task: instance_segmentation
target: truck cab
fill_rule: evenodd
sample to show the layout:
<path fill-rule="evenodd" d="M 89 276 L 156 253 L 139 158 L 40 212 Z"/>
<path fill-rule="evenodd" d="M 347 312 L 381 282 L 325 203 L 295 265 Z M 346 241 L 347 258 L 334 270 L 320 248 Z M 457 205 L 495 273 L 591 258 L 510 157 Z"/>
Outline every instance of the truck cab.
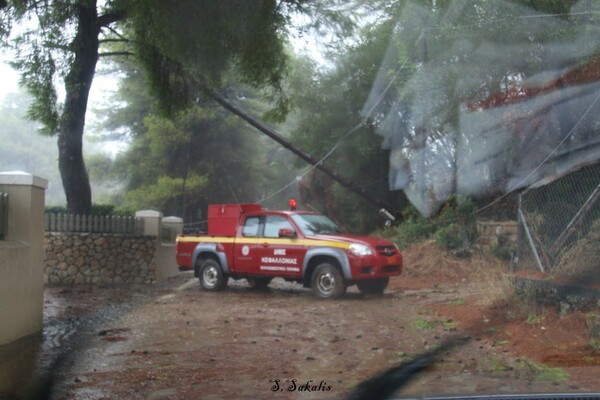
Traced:
<path fill-rule="evenodd" d="M 177 240 L 177 262 L 181 267 L 192 269 L 205 290 L 220 290 L 226 286 L 228 278 L 245 279 L 253 286 L 267 286 L 274 277 L 299 282 L 311 289 L 318 298 L 338 298 L 344 294 L 347 287 L 356 284 L 363 293 L 372 294 L 382 293 L 387 286 L 390 277 L 400 275 L 402 271 L 402 256 L 395 244 L 387 240 L 363 236 L 344 234 L 336 224 L 325 216 L 314 212 L 300 211 L 268 211 L 255 204 L 239 204 L 235 205 L 214 205 L 209 207 L 208 235 L 180 235 Z"/>

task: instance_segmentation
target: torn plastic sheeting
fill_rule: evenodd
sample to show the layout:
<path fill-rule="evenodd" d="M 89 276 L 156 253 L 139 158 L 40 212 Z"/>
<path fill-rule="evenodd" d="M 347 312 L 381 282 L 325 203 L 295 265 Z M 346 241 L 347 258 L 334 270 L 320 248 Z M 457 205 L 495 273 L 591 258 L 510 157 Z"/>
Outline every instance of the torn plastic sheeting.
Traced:
<path fill-rule="evenodd" d="M 511 43 L 487 30 L 490 22 L 479 35 L 450 38 L 412 33 L 412 49 L 422 49 L 425 54 L 412 60 L 414 69 L 408 68 L 407 51 L 398 51 L 399 43 L 407 38 L 399 36 L 410 27 L 434 25 L 438 27 L 454 23 L 466 6 L 464 2 L 454 2 L 445 13 L 431 12 L 409 2 L 397 25 L 398 37 L 393 38 L 363 113 L 368 114 L 377 109 L 379 133 L 384 136 L 384 148 L 390 150 L 389 186 L 393 190 L 403 190 L 409 199 L 423 215 L 432 215 L 452 195 L 478 196 L 508 192 L 533 185 L 540 185 L 600 160 L 598 141 L 600 129 L 600 57 L 600 33 L 582 24 L 571 26 L 564 18 L 540 14 L 509 2 L 493 2 L 489 7 L 498 6 L 498 15 L 531 16 L 514 22 L 515 41 Z M 530 39 L 531 35 L 545 35 L 544 52 L 538 52 L 539 61 L 532 70 L 529 57 L 537 50 Z M 568 39 L 547 40 L 548 33 L 567 28 L 577 31 Z M 501 84 L 491 92 L 481 89 L 495 79 Z M 571 10 L 578 13 L 582 7 L 579 2 Z M 400 62 L 397 54 L 402 54 L 405 58 Z"/>

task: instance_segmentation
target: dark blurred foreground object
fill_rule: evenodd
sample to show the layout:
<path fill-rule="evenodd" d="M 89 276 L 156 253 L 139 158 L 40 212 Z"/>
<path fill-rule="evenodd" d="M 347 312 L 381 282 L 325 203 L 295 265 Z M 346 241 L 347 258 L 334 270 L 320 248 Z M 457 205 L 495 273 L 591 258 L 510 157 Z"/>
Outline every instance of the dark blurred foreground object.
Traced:
<path fill-rule="evenodd" d="M 346 400 L 384 400 L 391 399 L 393 394 L 402 388 L 421 372 L 434 364 L 439 355 L 467 342 L 468 338 L 463 337 L 448 340 L 433 350 L 419 356 L 416 359 L 399 364 L 370 379 L 359 384 Z M 600 400 L 600 393 L 546 393 L 544 394 L 506 394 L 459 396 L 418 397 L 419 400 Z M 407 400 L 412 398 L 396 397 L 394 398 Z"/>
<path fill-rule="evenodd" d="M 428 397 L 419 397 L 418 400 L 596 400 L 600 399 L 600 393 L 540 393 L 538 394 L 502 394 L 484 395 L 462 396 L 450 396 Z M 408 400 L 412 398 L 399 398 L 397 399 Z"/>
<path fill-rule="evenodd" d="M 441 353 L 445 352 L 462 343 L 466 342 L 469 338 L 458 338 L 446 341 L 436 348 L 419 356 L 413 360 L 405 362 L 393 367 L 374 377 L 359 384 L 354 391 L 349 395 L 348 400 L 381 400 L 390 399 L 393 394 L 403 387 L 413 378 L 419 373 L 432 365 Z"/>
<path fill-rule="evenodd" d="M 26 400 L 49 400 L 53 398 L 52 394 L 60 377 L 59 375 L 66 363 L 68 355 L 66 353 L 62 353 L 54 359 L 48 369 L 48 372 L 41 377 L 29 390 L 25 397 Z"/>

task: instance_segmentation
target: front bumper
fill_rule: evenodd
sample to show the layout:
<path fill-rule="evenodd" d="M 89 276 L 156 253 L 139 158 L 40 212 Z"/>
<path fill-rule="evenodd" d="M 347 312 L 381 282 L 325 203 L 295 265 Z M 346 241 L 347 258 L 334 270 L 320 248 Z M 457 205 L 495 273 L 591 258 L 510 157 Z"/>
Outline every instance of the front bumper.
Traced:
<path fill-rule="evenodd" d="M 398 253 L 390 256 L 381 256 L 377 255 L 367 256 L 356 256 L 351 254 L 348 256 L 351 268 L 352 277 L 356 280 L 365 279 L 372 279 L 397 276 L 401 275 L 403 268 L 403 259 L 401 254 Z"/>

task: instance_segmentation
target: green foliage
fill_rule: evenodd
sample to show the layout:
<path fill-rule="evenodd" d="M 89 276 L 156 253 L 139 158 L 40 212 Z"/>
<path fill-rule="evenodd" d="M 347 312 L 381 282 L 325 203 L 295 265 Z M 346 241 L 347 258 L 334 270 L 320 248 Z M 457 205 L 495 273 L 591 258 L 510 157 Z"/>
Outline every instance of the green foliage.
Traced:
<path fill-rule="evenodd" d="M 57 101 L 58 97 L 53 83 L 56 71 L 55 62 L 53 58 L 46 54 L 39 48 L 34 48 L 30 57 L 26 59 L 12 63 L 16 68 L 23 71 L 21 78 L 20 83 L 26 87 L 33 96 L 32 101 L 27 113 L 27 117 L 33 121 L 38 121 L 43 124 L 40 129 L 40 133 L 51 136 L 57 133 L 59 124 L 59 113 Z"/>
<path fill-rule="evenodd" d="M 414 327 L 420 330 L 429 330 L 433 329 L 434 326 L 432 322 L 422 319 L 417 319 L 413 324 Z"/>
<path fill-rule="evenodd" d="M 114 63 L 114 70 L 119 73 L 122 78 L 119 82 L 118 91 L 95 113 L 101 117 L 96 131 L 100 131 L 96 139 L 100 141 L 105 140 L 120 140 L 127 141 L 144 134 L 146 130 L 142 122 L 148 114 L 157 110 L 157 100 L 151 96 L 146 73 L 133 63 L 131 58 Z"/>
<path fill-rule="evenodd" d="M 468 257 L 471 253 L 471 247 L 476 237 L 476 231 L 474 215 L 477 207 L 470 198 L 454 197 L 445 205 L 437 218 L 439 227 L 435 234 L 436 243 L 458 257 Z"/>
<path fill-rule="evenodd" d="M 270 111 L 269 115 L 280 120 L 288 112 L 289 100 L 283 90 L 282 83 L 289 66 L 285 42 L 293 12 L 314 17 L 313 23 L 331 27 L 330 33 L 348 30 L 348 24 L 340 24 L 344 19 L 341 12 L 332 12 L 330 8 L 304 1 L 288 0 L 277 2 L 269 0 L 248 1 L 244 0 L 212 1 L 187 0 L 169 3 L 159 0 L 129 0 L 127 6 L 131 30 L 135 40 L 136 52 L 146 69 L 153 92 L 157 94 L 163 110 L 172 114 L 193 102 L 207 89 L 212 90 L 220 88 L 227 73 L 231 70 L 236 76 L 236 81 L 268 89 L 270 99 L 275 107 Z"/>
<path fill-rule="evenodd" d="M 181 111 L 170 117 L 158 114 L 155 105 L 144 90 L 146 76 L 125 65 L 126 75 L 131 78 L 122 82 L 119 92 L 128 101 L 121 107 L 112 107 L 103 125 L 122 133 L 131 140 L 129 148 L 102 170 L 106 180 L 116 176 L 125 182 L 121 194 L 115 193 L 110 200 L 125 209 L 155 208 L 167 215 L 177 215 L 183 217 L 188 223 L 204 219 L 207 205 L 213 203 L 255 202 L 283 186 L 296 176 L 291 164 L 291 155 L 275 143 L 268 140 L 237 118 L 216 105 L 206 103 Z M 246 106 L 257 114 L 266 108 L 256 91 L 237 84 L 234 89 L 246 98 Z M 286 202 L 276 198 L 264 203 L 274 208 L 285 207 Z M 96 165 L 100 166 L 108 160 L 96 159 Z"/>
<path fill-rule="evenodd" d="M 413 206 L 408 206 L 403 213 L 403 222 L 397 226 L 396 231 L 394 236 L 394 240 L 401 250 L 405 248 L 409 245 L 426 239 L 435 233 L 437 226 L 436 222 L 432 219 L 426 218 L 420 215 Z"/>
<path fill-rule="evenodd" d="M 389 211 L 404 208 L 406 198 L 400 193 L 391 193 L 388 189 L 387 153 L 381 150 L 381 138 L 376 135 L 373 122 L 360 113 L 371 89 L 371 83 L 378 71 L 378 66 L 371 60 L 383 58 L 385 53 L 385 36 L 374 36 L 367 31 L 365 40 L 356 44 L 345 54 L 338 57 L 334 68 L 323 71 L 310 63 L 299 60 L 294 65 L 289 84 L 290 102 L 294 108 L 293 118 L 298 122 L 292 132 L 292 141 L 302 149 L 317 159 L 323 158 L 323 164 L 346 179 L 355 183 L 354 187 L 389 204 Z M 371 231 L 383 222 L 376 207 L 331 180 L 316 170 L 305 176 L 301 183 L 301 203 L 309 204 L 341 223 L 349 230 L 359 232 Z"/>
<path fill-rule="evenodd" d="M 496 257 L 502 260 L 511 260 L 517 251 L 516 245 L 508 234 L 504 234 L 497 237 L 497 242 L 492 244 L 491 249 L 492 254 Z"/>
<path fill-rule="evenodd" d="M 101 42 L 99 38 L 109 32 L 109 37 L 115 30 L 113 24 L 125 17 L 115 6 L 120 2 L 104 2 L 100 7 L 96 1 L 75 0 L 66 2 L 54 1 L 43 2 L 11 1 L 7 10 L 11 25 L 20 27 L 7 37 L 15 56 L 12 65 L 21 72 L 21 82 L 33 97 L 27 113 L 29 118 L 42 123 L 42 133 L 60 136 L 59 160 L 61 177 L 68 207 L 73 213 L 88 214 L 92 204 L 91 189 L 83 157 L 82 142 L 88 98 L 94 77 Z M 63 103 L 59 102 L 56 85 L 63 82 L 66 92 Z"/>
<path fill-rule="evenodd" d="M 44 132 L 52 134 L 57 132 L 59 120 L 63 111 L 71 111 L 59 104 L 56 87 L 59 79 L 64 78 L 70 81 L 84 68 L 80 62 L 84 55 L 81 51 L 87 52 L 85 56 L 93 55 L 96 50 L 94 40 L 81 45 L 84 40 L 81 34 L 88 26 L 98 22 L 92 18 L 86 19 L 82 16 L 95 7 L 95 2 L 80 1 L 70 2 L 48 2 L 40 4 L 24 1 L 13 1 L 8 10 L 11 24 L 19 27 L 10 37 L 10 47 L 14 50 L 16 55 L 11 64 L 21 72 L 21 83 L 34 97 L 27 116 L 44 124 Z M 100 11 L 111 13 L 113 9 L 106 8 Z M 111 2 L 110 8 L 116 3 Z M 81 9 L 86 10 L 80 13 Z"/>
<path fill-rule="evenodd" d="M 457 250 L 462 249 L 465 245 L 465 241 L 463 235 L 463 230 L 461 226 L 456 223 L 451 223 L 448 225 L 440 228 L 436 231 L 435 236 L 436 243 L 440 246 L 448 250 Z"/>
<path fill-rule="evenodd" d="M 496 257 L 502 260 L 511 260 L 511 259 L 515 253 L 515 249 L 514 246 L 509 246 L 498 243 L 493 245 L 492 244 L 491 250 L 492 254 Z"/>
<path fill-rule="evenodd" d="M 203 196 L 203 192 L 207 186 L 208 180 L 206 176 L 191 175 L 184 179 L 183 177 L 174 178 L 164 175 L 158 177 L 155 183 L 149 184 L 131 191 L 127 193 L 125 197 L 129 205 L 137 209 L 151 209 L 164 210 L 168 208 L 179 201 L 184 206 L 188 203 L 196 201 Z"/>
<path fill-rule="evenodd" d="M 119 159 L 128 175 L 128 192 L 125 196 L 126 203 L 145 208 L 152 207 L 169 214 L 190 216 L 197 214 L 195 210 L 205 208 L 207 201 L 220 202 L 235 202 L 231 195 L 246 198 L 253 189 L 251 185 L 253 171 L 243 164 L 251 161 L 254 145 L 241 135 L 245 127 L 214 107 L 196 107 L 178 114 L 174 120 L 150 114 L 143 122 L 147 133 L 135 138 L 130 150 Z"/>
<path fill-rule="evenodd" d="M 22 72 L 22 81 L 34 97 L 28 112 L 28 117 L 42 122 L 44 133 L 61 135 L 60 169 L 69 209 L 78 212 L 88 212 L 91 205 L 91 190 L 81 148 L 89 93 L 99 57 L 121 55 L 136 56 L 136 61 L 146 69 L 150 82 L 162 105 L 172 115 L 196 102 L 207 90 L 221 87 L 221 77 L 234 70 L 239 81 L 271 88 L 280 116 L 286 113 L 287 100 L 282 93 L 281 82 L 287 67 L 284 36 L 292 9 L 300 13 L 317 8 L 299 6 L 304 2 L 293 0 L 275 1 L 216 0 L 204 1 L 186 0 L 173 3 L 156 0 L 118 0 L 103 2 L 85 0 L 36 2 L 17 0 L 6 4 L 0 15 L 0 44 L 12 46 L 17 53 L 13 65 Z M 66 94 L 64 104 L 59 104 L 55 85 L 61 80 L 65 83 Z M 24 21 L 19 31 L 10 36 L 10 27 Z M 322 13 L 323 21 L 330 18 L 327 13 Z"/>
<path fill-rule="evenodd" d="M 465 303 L 465 299 L 461 297 L 454 299 L 449 302 L 450 306 L 451 305 L 457 306 L 462 305 Z"/>
<path fill-rule="evenodd" d="M 529 370 L 534 376 L 534 380 L 539 381 L 544 381 L 563 382 L 568 380 L 571 376 L 566 371 L 561 368 L 550 367 L 544 364 L 538 363 L 527 359 L 519 360 L 517 367 L 523 369 Z"/>
<path fill-rule="evenodd" d="M 280 8 L 270 1 L 249 2 L 244 0 L 220 1 L 202 1 L 186 0 L 171 4 L 159 0 L 151 1 L 129 1 L 132 21 L 138 36 L 170 60 L 178 60 L 187 71 L 197 71 L 202 74 L 202 81 L 219 83 L 222 74 L 232 63 L 239 68 L 242 75 L 251 82 L 277 84 L 281 78 L 285 63 L 285 57 L 282 42 L 287 21 Z"/>
<path fill-rule="evenodd" d="M 26 29 L 13 34 L 9 43 L 18 53 L 13 65 L 22 72 L 22 82 L 35 97 L 28 116 L 43 123 L 45 132 L 56 134 L 62 111 L 70 111 L 58 104 L 55 85 L 58 78 L 65 78 L 68 83 L 79 74 L 93 76 L 95 70 L 83 71 L 81 61 L 93 56 L 100 49 L 115 55 L 137 55 L 136 59 L 145 67 L 159 100 L 173 112 L 181 109 L 193 102 L 207 85 L 213 88 L 220 88 L 222 76 L 228 71 L 235 70 L 240 80 L 261 86 L 268 85 L 281 97 L 281 82 L 287 67 L 287 57 L 284 44 L 291 11 L 309 13 L 323 21 L 334 21 L 335 17 L 320 12 L 314 7 L 297 7 L 300 3 L 290 0 L 278 3 L 267 0 L 251 2 L 243 0 L 223 1 L 202 1 L 186 0 L 170 4 L 163 1 L 119 0 L 98 4 L 84 0 L 70 2 L 48 2 L 41 4 L 23 1 L 11 2 L 0 23 L 0 33 L 7 38 L 13 24 L 27 20 Z M 96 37 L 86 37 L 87 32 L 96 30 Z M 97 29 L 109 25 L 111 29 Z"/>
<path fill-rule="evenodd" d="M 47 206 L 45 207 L 45 211 L 46 213 L 61 214 L 65 214 L 67 213 L 67 209 L 66 206 Z"/>
<path fill-rule="evenodd" d="M 411 205 L 404 209 L 402 216 L 402 223 L 389 232 L 389 236 L 402 249 L 413 243 L 419 242 L 433 237 L 438 245 L 449 251 L 454 255 L 462 257 L 470 255 L 472 245 L 476 236 L 476 230 L 473 216 L 477 207 L 469 198 L 457 198 L 448 202 L 437 216 L 429 218 L 424 217 Z"/>
<path fill-rule="evenodd" d="M 526 322 L 529 325 L 540 325 L 544 317 L 536 314 L 532 314 L 528 316 Z"/>

